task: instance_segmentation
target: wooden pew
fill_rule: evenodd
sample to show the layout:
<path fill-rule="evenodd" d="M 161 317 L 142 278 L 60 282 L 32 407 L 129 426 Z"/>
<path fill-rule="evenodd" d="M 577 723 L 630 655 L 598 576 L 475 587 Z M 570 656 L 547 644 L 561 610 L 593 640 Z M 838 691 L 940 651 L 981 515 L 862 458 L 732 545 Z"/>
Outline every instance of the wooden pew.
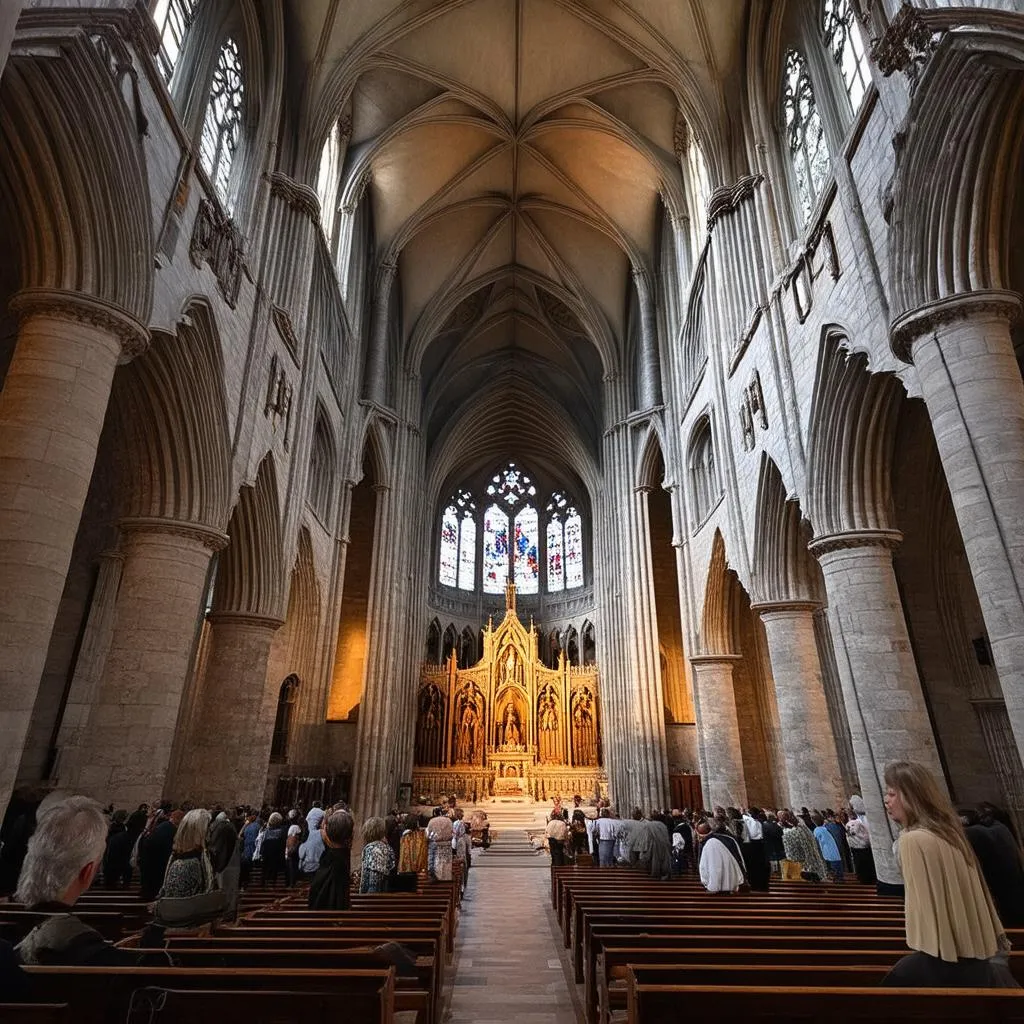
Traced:
<path fill-rule="evenodd" d="M 949 989 L 780 986 L 700 986 L 644 985 L 631 976 L 627 982 L 628 1024 L 676 1024 L 684 1016 L 698 1018 L 706 1014 L 728 1021 L 766 1021 L 783 1022 L 812 1021 L 833 1024 L 868 1020 L 874 1024 L 896 1021 L 927 1021 L 931 1024 L 966 1020 L 1012 1022 L 1024 1022 L 1024 990 L 988 989 Z"/>
<path fill-rule="evenodd" d="M 125 1019 L 135 993 L 145 989 L 168 989 L 227 994 L 270 992 L 321 993 L 330 997 L 335 1008 L 344 1007 L 346 1020 L 385 1023 L 393 1020 L 395 997 L 395 974 L 393 968 L 348 970 L 282 969 L 236 969 L 120 967 L 49 967 L 33 966 L 25 968 L 36 984 L 63 999 L 71 1006 L 75 1024 L 119 1024 Z M 229 1013 L 223 1020 L 245 1019 Z M 297 1017 L 302 1005 L 301 1000 L 294 1009 Z M 227 997 L 221 1005 L 232 1005 Z"/>

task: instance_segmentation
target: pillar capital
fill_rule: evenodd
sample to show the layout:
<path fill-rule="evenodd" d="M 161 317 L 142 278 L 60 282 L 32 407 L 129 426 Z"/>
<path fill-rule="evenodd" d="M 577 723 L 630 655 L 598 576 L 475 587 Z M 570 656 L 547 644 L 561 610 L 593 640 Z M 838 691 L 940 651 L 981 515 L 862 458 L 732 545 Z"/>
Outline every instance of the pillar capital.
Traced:
<path fill-rule="evenodd" d="M 270 632 L 274 632 L 284 624 L 284 620 L 278 617 L 254 613 L 230 611 L 214 611 L 207 615 L 207 620 L 213 627 L 238 625 L 256 629 L 264 629 Z"/>
<path fill-rule="evenodd" d="M 905 362 L 913 363 L 912 349 L 915 341 L 942 326 L 970 319 L 1002 319 L 1012 326 L 1021 318 L 1022 306 L 1020 296 L 1014 291 L 994 289 L 987 289 L 960 293 L 933 301 L 897 317 L 890 326 L 890 344 L 895 355 Z"/>
<path fill-rule="evenodd" d="M 900 531 L 892 529 L 869 529 L 865 530 L 844 531 L 816 538 L 808 545 L 808 549 L 813 556 L 819 559 L 823 556 L 837 551 L 861 548 L 880 548 L 891 551 L 896 549 L 904 538 Z"/>
<path fill-rule="evenodd" d="M 821 602 L 808 599 L 794 599 L 792 600 L 784 600 L 757 602 L 751 604 L 751 610 L 762 616 L 776 614 L 794 614 L 798 613 L 813 614 L 822 608 Z"/>
<path fill-rule="evenodd" d="M 113 334 L 121 343 L 121 361 L 128 361 L 145 351 L 149 343 L 149 332 L 141 321 L 118 306 L 103 299 L 83 293 L 59 289 L 27 288 L 15 294 L 8 306 L 22 321 L 34 317 L 42 317 L 95 327 Z"/>
<path fill-rule="evenodd" d="M 227 544 L 229 537 L 223 532 L 201 524 L 161 517 L 126 517 L 119 522 L 119 528 L 125 534 L 157 533 L 170 535 L 198 542 L 213 552 L 221 551 Z"/>
<path fill-rule="evenodd" d="M 691 655 L 689 659 L 690 663 L 695 667 L 706 665 L 732 665 L 742 660 L 742 655 L 734 654 L 704 654 L 700 655 Z"/>

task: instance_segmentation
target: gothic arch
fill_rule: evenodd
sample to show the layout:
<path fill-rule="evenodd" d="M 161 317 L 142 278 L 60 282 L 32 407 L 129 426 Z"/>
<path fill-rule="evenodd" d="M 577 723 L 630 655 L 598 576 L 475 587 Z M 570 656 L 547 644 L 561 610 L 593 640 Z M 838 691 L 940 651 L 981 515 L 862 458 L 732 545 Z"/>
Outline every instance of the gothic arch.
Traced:
<path fill-rule="evenodd" d="M 1020 228 L 1005 212 L 1014 208 L 1021 182 L 1021 156 L 1024 143 L 1024 37 L 1020 15 L 1004 15 L 1005 28 L 954 28 L 946 34 L 924 68 L 905 120 L 907 128 L 904 146 L 897 147 L 897 167 L 889 198 L 892 214 L 889 230 L 890 270 L 889 290 L 894 314 L 893 342 L 898 354 L 907 355 L 899 318 L 928 303 L 969 291 L 1011 288 L 1008 274 L 1011 245 Z M 997 13 L 990 11 L 991 22 L 996 23 Z"/>
<path fill-rule="evenodd" d="M 716 530 L 712 546 L 712 552 L 707 577 L 701 624 L 701 655 L 734 655 L 738 654 L 733 612 L 734 607 L 733 590 L 738 583 L 735 573 L 728 567 L 724 541 L 720 530 Z"/>
<path fill-rule="evenodd" d="M 810 531 L 802 516 L 798 501 L 788 497 L 780 471 L 772 458 L 764 453 L 761 460 L 755 520 L 753 567 L 753 589 L 755 603 L 817 600 L 819 593 L 819 571 L 808 549 Z"/>
<path fill-rule="evenodd" d="M 115 380 L 112 405 L 130 487 L 126 512 L 130 517 L 154 517 L 197 523 L 218 530 L 224 529 L 230 508 L 231 447 L 224 392 L 222 349 L 212 311 L 204 301 L 197 300 L 186 306 L 175 335 L 156 332 L 149 350 L 120 371 Z"/>
<path fill-rule="evenodd" d="M 230 540 L 219 560 L 214 596 L 214 613 L 240 613 L 282 619 L 284 595 L 283 547 L 278 505 L 276 475 L 272 456 L 268 454 L 260 465 L 254 485 L 242 487 L 228 529 Z"/>
<path fill-rule="evenodd" d="M 442 660 L 447 661 L 453 650 L 457 650 L 458 640 L 458 634 L 453 623 L 449 623 L 444 632 L 442 642 Z"/>
<path fill-rule="evenodd" d="M 309 458 L 309 478 L 307 488 L 308 501 L 323 524 L 329 527 L 329 513 L 334 491 L 334 478 L 337 461 L 335 444 L 328 417 L 319 401 L 317 404 Z"/>
<path fill-rule="evenodd" d="M 17 39 L 4 71 L 0 100 L 0 197 L 19 252 L 23 288 L 82 292 L 102 299 L 145 323 L 152 304 L 153 254 L 149 188 L 140 136 L 147 126 L 140 106 L 124 98 L 130 92 L 116 66 L 124 57 L 107 51 L 84 32 L 55 30 L 51 25 L 22 48 Z M 31 28 L 33 12 L 25 10 L 19 26 L 24 33 Z"/>
<path fill-rule="evenodd" d="M 891 466 L 898 414 L 903 393 L 901 384 L 891 373 L 871 373 L 866 354 L 853 351 L 848 337 L 836 326 L 827 326 L 823 331 L 811 408 L 808 444 L 807 512 L 817 538 L 850 531 L 886 531 L 892 529 Z"/>
<path fill-rule="evenodd" d="M 442 635 L 441 626 L 439 621 L 436 616 L 431 621 L 428 627 L 426 645 L 426 662 L 437 665 L 442 663 Z"/>
<path fill-rule="evenodd" d="M 665 473 L 664 447 L 660 420 L 652 417 L 640 447 L 637 465 L 635 487 L 652 489 L 662 486 Z"/>

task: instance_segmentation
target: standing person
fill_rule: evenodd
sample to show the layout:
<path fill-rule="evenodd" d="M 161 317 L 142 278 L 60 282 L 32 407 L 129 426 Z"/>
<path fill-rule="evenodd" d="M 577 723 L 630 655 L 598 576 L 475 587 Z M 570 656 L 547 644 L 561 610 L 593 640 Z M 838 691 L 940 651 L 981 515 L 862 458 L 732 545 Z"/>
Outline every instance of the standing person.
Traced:
<path fill-rule="evenodd" d="M 813 835 L 800 820 L 787 810 L 783 814 L 781 821 L 783 828 L 783 841 L 786 858 L 783 877 L 790 879 L 796 877 L 815 882 L 823 880 L 827 872 L 819 847 Z M 795 865 L 794 869 L 787 868 L 786 864 Z"/>
<path fill-rule="evenodd" d="M 299 823 L 300 818 L 297 810 L 293 809 L 288 812 L 289 822 L 286 833 L 285 848 L 285 864 L 286 884 L 289 888 L 294 887 L 298 879 L 299 869 L 299 848 L 303 840 L 302 827 Z"/>
<path fill-rule="evenodd" d="M 172 853 L 174 838 L 178 823 L 184 816 L 182 811 L 161 808 L 157 810 L 151 830 L 141 835 L 139 840 L 137 859 L 140 876 L 140 897 L 145 901 L 151 901 L 155 899 L 163 883 L 164 875 Z"/>
<path fill-rule="evenodd" d="M 456 816 L 452 826 L 453 834 L 452 842 L 453 856 L 453 863 L 457 862 L 462 865 L 461 880 L 461 888 L 464 893 L 468 880 L 468 876 L 471 865 L 471 848 L 472 844 L 467 824 L 463 819 L 463 810 L 459 807 L 456 811 Z"/>
<path fill-rule="evenodd" d="M 266 827 L 262 834 L 262 840 L 259 845 L 259 858 L 262 864 L 262 885 L 267 886 L 275 886 L 278 878 L 285 870 L 285 847 L 286 839 L 283 816 L 278 812 L 274 812 L 269 815 Z"/>
<path fill-rule="evenodd" d="M 109 833 L 103 864 L 103 876 L 105 887 L 115 889 L 127 889 L 130 885 L 133 871 L 131 863 L 132 852 L 145 824 L 146 817 L 144 812 L 137 811 L 128 817 L 124 829 Z"/>
<path fill-rule="evenodd" d="M 562 866 L 566 865 L 565 844 L 569 837 L 569 830 L 560 812 L 560 807 L 556 806 L 555 810 L 551 813 L 545 832 L 548 843 L 552 866 Z"/>
<path fill-rule="evenodd" d="M 207 837 L 207 848 L 216 884 L 225 894 L 225 916 L 232 921 L 237 915 L 238 892 L 240 883 L 241 841 L 235 827 L 224 810 L 220 810 L 210 825 Z"/>
<path fill-rule="evenodd" d="M 748 839 L 741 846 L 751 890 L 763 892 L 769 891 L 769 882 L 771 870 L 763 831 L 765 818 L 764 811 L 757 807 L 751 807 L 742 816 Z"/>
<path fill-rule="evenodd" d="M 712 830 L 703 844 L 699 866 L 700 878 L 707 891 L 714 894 L 725 892 L 730 893 L 737 891 L 746 879 L 746 871 L 740 845 L 729 829 L 724 818 L 716 817 L 712 825 Z"/>
<path fill-rule="evenodd" d="M 158 900 L 169 898 L 184 899 L 208 892 L 213 888 L 214 874 L 206 846 L 206 840 L 211 818 L 209 811 L 202 809 L 194 809 L 185 814 L 175 833 L 172 845 L 172 852 L 158 896 Z"/>
<path fill-rule="evenodd" d="M 614 866 L 614 850 L 619 822 L 611 817 L 609 807 L 602 807 L 595 825 L 594 834 L 597 838 L 599 855 L 599 863 L 602 868 Z"/>
<path fill-rule="evenodd" d="M 768 812 L 762 824 L 762 832 L 765 844 L 765 851 L 772 873 L 781 877 L 781 862 L 786 858 L 783 842 L 783 832 L 775 813 Z"/>
<path fill-rule="evenodd" d="M 318 814 L 314 815 L 312 810 L 307 818 L 307 822 L 310 826 L 308 838 L 299 846 L 299 856 L 298 869 L 300 879 L 311 881 L 318 870 L 325 847 L 321 825 L 325 817 L 323 810 L 316 807 Z"/>
<path fill-rule="evenodd" d="M 823 859 L 826 863 L 828 870 L 836 882 L 841 883 L 844 878 L 841 854 L 834 837 L 825 825 L 823 815 L 816 811 L 812 814 L 812 822 L 814 826 L 813 834 Z"/>
<path fill-rule="evenodd" d="M 406 816 L 406 828 L 401 837 L 399 860 L 399 873 L 406 873 L 414 872 L 418 874 L 427 870 L 428 844 L 426 832 L 420 825 L 419 817 L 413 813 Z"/>
<path fill-rule="evenodd" d="M 870 830 L 868 825 L 864 800 L 858 795 L 852 795 L 850 799 L 851 816 L 846 825 L 847 836 L 855 871 L 859 882 L 866 884 L 876 884 L 876 875 L 870 841 Z"/>
<path fill-rule="evenodd" d="M 350 905 L 351 869 L 351 845 L 354 828 L 352 816 L 346 811 L 338 809 L 328 813 L 321 823 L 321 837 L 325 848 L 319 862 L 319 867 L 311 883 L 308 898 L 308 908 L 314 910 L 348 910 Z"/>
<path fill-rule="evenodd" d="M 387 891 L 389 878 L 396 867 L 396 860 L 393 850 L 386 840 L 386 823 L 384 818 L 374 816 L 365 821 L 362 831 L 363 846 L 360 877 L 360 893 L 381 893 Z"/>
<path fill-rule="evenodd" d="M 256 859 L 257 841 L 263 826 L 256 811 L 251 810 L 246 813 L 245 822 L 241 831 L 242 847 L 240 869 L 240 887 L 243 889 L 247 888 L 250 882 L 253 864 Z"/>
<path fill-rule="evenodd" d="M 452 847 L 451 842 L 453 835 L 451 818 L 442 813 L 439 806 L 427 825 L 428 851 L 428 870 L 434 881 L 452 881 Z"/>
<path fill-rule="evenodd" d="M 898 961 L 882 984 L 909 987 L 1018 987 L 1004 962 L 996 959 L 998 953 L 1008 953 L 1009 945 L 972 850 L 959 819 L 939 784 L 925 766 L 911 762 L 894 762 L 884 769 L 886 791 L 884 800 L 887 813 L 903 830 L 894 846 L 905 884 L 906 943 L 914 952 Z"/>
<path fill-rule="evenodd" d="M 973 809 L 964 809 L 959 814 L 968 840 L 972 847 L 1002 923 L 1008 928 L 1024 927 L 1024 871 L 1020 851 L 1008 829 L 997 821 L 988 826 L 982 823 L 979 813 Z"/>
<path fill-rule="evenodd" d="M 572 856 L 573 860 L 579 862 L 580 855 L 588 853 L 589 840 L 586 816 L 583 810 L 578 807 L 573 810 L 570 825 L 570 833 Z"/>

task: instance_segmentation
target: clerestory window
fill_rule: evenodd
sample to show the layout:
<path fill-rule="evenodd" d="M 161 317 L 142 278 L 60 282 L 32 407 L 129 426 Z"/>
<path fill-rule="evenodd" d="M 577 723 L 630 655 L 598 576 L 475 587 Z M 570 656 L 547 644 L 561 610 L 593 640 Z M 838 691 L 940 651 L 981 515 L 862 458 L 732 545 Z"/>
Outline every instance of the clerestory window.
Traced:
<path fill-rule="evenodd" d="M 831 163 L 806 61 L 798 51 L 790 50 L 786 56 L 783 102 L 787 144 L 795 179 L 800 206 L 804 223 L 809 219 L 830 175 Z"/>
<path fill-rule="evenodd" d="M 222 46 L 214 71 L 206 114 L 204 120 L 200 144 L 200 160 L 214 187 L 216 193 L 225 207 L 229 206 L 229 189 L 233 162 L 239 147 L 242 127 L 244 90 L 242 64 L 238 44 L 230 36 Z"/>

